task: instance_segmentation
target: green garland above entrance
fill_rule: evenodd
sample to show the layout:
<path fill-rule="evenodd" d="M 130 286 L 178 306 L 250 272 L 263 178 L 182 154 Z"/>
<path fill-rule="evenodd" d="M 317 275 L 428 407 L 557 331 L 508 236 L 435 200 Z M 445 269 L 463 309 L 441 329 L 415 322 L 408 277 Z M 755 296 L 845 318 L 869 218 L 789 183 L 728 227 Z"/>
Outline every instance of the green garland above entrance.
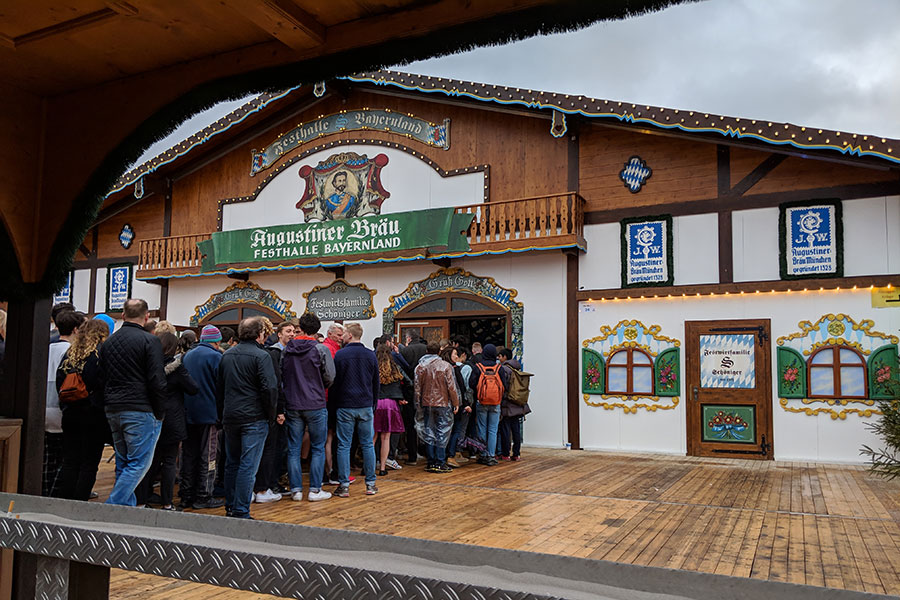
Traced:
<path fill-rule="evenodd" d="M 498 285 L 493 278 L 477 276 L 460 268 L 446 268 L 435 272 L 426 279 L 411 283 L 402 293 L 390 297 L 388 307 L 384 310 L 383 331 L 387 334 L 394 334 L 394 317 L 406 306 L 425 297 L 453 292 L 470 294 L 488 299 L 509 311 L 511 323 L 510 344 L 514 357 L 521 362 L 523 357 L 523 321 L 524 307 L 522 303 L 515 300 L 517 290 L 504 288 Z"/>

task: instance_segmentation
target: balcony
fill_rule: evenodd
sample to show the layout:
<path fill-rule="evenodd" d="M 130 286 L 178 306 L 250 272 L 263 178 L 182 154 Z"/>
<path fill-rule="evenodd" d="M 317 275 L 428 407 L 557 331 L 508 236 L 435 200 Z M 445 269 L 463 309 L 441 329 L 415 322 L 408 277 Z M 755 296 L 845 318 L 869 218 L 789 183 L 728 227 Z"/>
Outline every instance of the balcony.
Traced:
<path fill-rule="evenodd" d="M 466 234 L 471 250 L 467 254 L 497 253 L 559 247 L 586 247 L 583 235 L 584 217 L 584 200 L 576 193 L 561 194 L 456 207 L 456 214 L 472 214 L 475 218 Z M 140 279 L 157 279 L 199 274 L 202 256 L 197 246 L 198 242 L 210 239 L 211 233 L 149 239 L 140 241 L 139 257 L 135 276 Z M 374 256 L 356 255 L 348 258 L 348 263 L 385 256 L 379 254 Z M 319 263 L 323 260 L 314 257 L 295 261 L 298 265 Z M 252 269 L 266 263 L 234 265 L 230 268 Z M 342 257 L 328 257 L 329 262 L 340 262 Z"/>

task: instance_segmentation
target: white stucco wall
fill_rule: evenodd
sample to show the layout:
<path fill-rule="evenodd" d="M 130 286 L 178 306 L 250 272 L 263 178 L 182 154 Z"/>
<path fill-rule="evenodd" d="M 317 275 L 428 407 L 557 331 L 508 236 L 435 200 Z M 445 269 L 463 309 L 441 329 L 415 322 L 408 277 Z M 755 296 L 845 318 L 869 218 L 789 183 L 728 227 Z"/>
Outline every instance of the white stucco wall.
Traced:
<path fill-rule="evenodd" d="M 142 281 L 133 276 L 131 297 L 144 299 L 148 304 L 149 310 L 156 310 L 160 309 L 161 290 L 160 286 Z M 105 312 L 106 306 L 107 274 L 109 269 L 102 267 L 97 269 L 96 280 L 95 312 L 100 313 Z M 89 286 L 89 273 L 85 285 Z"/>
<path fill-rule="evenodd" d="M 81 270 L 75 270 L 73 276 L 72 303 L 78 311 L 90 313 L 90 287 L 91 269 L 83 269 Z"/>
<path fill-rule="evenodd" d="M 844 237 L 844 276 L 853 276 L 900 273 L 900 197 L 890 196 L 844 201 L 842 205 Z M 766 208 L 734 211 L 732 216 L 733 254 L 733 278 L 735 282 L 779 280 L 778 207 Z M 718 282 L 718 223 L 716 213 L 673 217 L 673 255 L 675 285 L 682 285 Z M 608 289 L 621 287 L 620 227 L 619 222 L 585 226 L 584 231 L 589 251 L 580 261 L 580 286 L 585 289 Z"/>
<path fill-rule="evenodd" d="M 533 413 L 525 421 L 525 441 L 527 445 L 562 447 L 566 439 L 565 406 L 565 258 L 560 252 L 550 251 L 499 257 L 477 258 L 454 261 L 453 266 L 462 268 L 480 277 L 493 277 L 499 286 L 518 291 L 516 299 L 524 304 L 524 368 L 535 375 L 532 381 L 531 406 Z M 383 314 L 391 296 L 403 292 L 411 282 L 425 279 L 440 268 L 427 261 L 414 261 L 409 263 L 347 267 L 344 278 L 351 284 L 363 283 L 376 291 L 374 302 L 377 318 L 361 321 L 364 330 L 363 341 L 367 346 L 383 331 Z M 222 276 L 170 280 L 167 318 L 177 325 L 187 325 L 197 306 L 207 300 L 211 294 L 221 292 L 235 281 Z M 301 315 L 307 304 L 301 295 L 316 285 L 326 285 L 335 279 L 333 275 L 320 269 L 303 269 L 275 273 L 251 274 L 251 281 L 293 303 L 292 310 Z M 331 322 L 323 322 L 322 333 L 326 331 Z"/>
<path fill-rule="evenodd" d="M 879 441 L 864 425 L 873 420 L 849 413 L 845 420 L 833 419 L 827 413 L 813 416 L 785 411 L 779 403 L 775 378 L 777 338 L 800 330 L 797 323 L 803 319 L 815 322 L 825 314 L 844 313 L 856 320 L 873 319 L 875 330 L 895 336 L 900 328 L 900 309 L 872 309 L 869 289 L 840 291 L 776 293 L 660 299 L 626 300 L 582 303 L 579 315 L 579 340 L 596 337 L 603 325 L 613 326 L 622 319 L 636 319 L 648 326 L 656 324 L 661 326 L 661 334 L 681 341 L 682 394 L 676 409 L 651 412 L 639 409 L 638 414 L 624 414 L 623 409 L 607 410 L 582 403 L 580 410 L 582 444 L 587 448 L 627 451 L 645 451 L 681 454 L 686 452 L 684 324 L 685 320 L 711 320 L 765 318 L 771 319 L 773 436 L 775 459 L 780 460 L 800 460 L 834 462 L 860 462 L 859 450 L 862 445 L 878 446 Z"/>
<path fill-rule="evenodd" d="M 305 181 L 299 177 L 299 169 L 305 165 L 313 167 L 333 154 L 352 152 L 372 158 L 382 153 L 388 156 L 389 162 L 381 171 L 381 181 L 384 188 L 390 195 L 381 206 L 382 214 L 481 203 L 484 198 L 484 176 L 483 172 L 467 173 L 443 177 L 425 162 L 405 152 L 376 145 L 348 145 L 325 150 L 309 156 L 285 169 L 270 181 L 253 202 L 225 205 L 223 209 L 223 231 L 304 222 L 304 214 L 296 205 L 306 190 Z"/>
<path fill-rule="evenodd" d="M 718 282 L 718 218 L 716 213 L 673 217 L 673 268 L 675 285 L 682 285 Z M 582 256 L 579 267 L 579 285 L 585 289 L 607 289 L 621 287 L 621 243 L 619 222 L 584 226 L 584 234 L 589 252 Z"/>

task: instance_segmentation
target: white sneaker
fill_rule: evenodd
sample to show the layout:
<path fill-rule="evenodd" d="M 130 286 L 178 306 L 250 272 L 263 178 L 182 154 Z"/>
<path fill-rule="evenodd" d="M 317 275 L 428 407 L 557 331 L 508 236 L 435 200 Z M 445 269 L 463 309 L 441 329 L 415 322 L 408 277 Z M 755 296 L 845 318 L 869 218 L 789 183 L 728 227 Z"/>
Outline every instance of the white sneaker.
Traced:
<path fill-rule="evenodd" d="M 320 490 L 315 492 L 310 491 L 308 495 L 308 500 L 311 502 L 326 500 L 332 497 L 332 494 L 329 492 L 324 490 Z"/>
<path fill-rule="evenodd" d="M 396 460 L 392 459 L 388 459 L 385 463 L 386 467 L 394 470 L 398 470 L 402 469 L 402 467 Z"/>
<path fill-rule="evenodd" d="M 267 491 L 261 492 L 256 494 L 255 503 L 268 503 L 278 501 L 282 499 L 281 495 L 274 492 L 270 489 L 265 490 Z"/>
<path fill-rule="evenodd" d="M 298 492 L 294 492 L 291 496 L 292 501 L 302 501 L 303 497 L 303 495 L 302 491 L 296 491 Z"/>

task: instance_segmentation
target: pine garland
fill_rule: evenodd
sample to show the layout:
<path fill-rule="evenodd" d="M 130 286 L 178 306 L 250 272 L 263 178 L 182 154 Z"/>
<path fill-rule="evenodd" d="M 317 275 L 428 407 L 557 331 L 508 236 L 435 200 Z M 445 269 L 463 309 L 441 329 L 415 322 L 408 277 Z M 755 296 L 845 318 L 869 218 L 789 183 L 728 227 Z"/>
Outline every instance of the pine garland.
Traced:
<path fill-rule="evenodd" d="M 0 227 L 0 267 L 5 275 L 0 280 L 0 300 L 49 297 L 62 286 L 72 265 L 75 253 L 94 222 L 108 191 L 127 167 L 135 162 L 146 148 L 168 135 L 186 119 L 223 101 L 234 100 L 253 94 L 276 92 L 301 84 L 310 84 L 340 76 L 471 50 L 477 47 L 500 45 L 534 36 L 567 32 L 600 21 L 634 17 L 659 10 L 687 0 L 605 0 L 601 2 L 568 0 L 521 11 L 513 15 L 499 15 L 474 23 L 464 23 L 442 30 L 438 35 L 428 31 L 412 38 L 389 40 L 377 45 L 237 75 L 202 84 L 150 116 L 108 154 L 76 197 L 50 253 L 51 258 L 41 280 L 33 284 L 23 283 L 16 254 L 5 228 Z"/>

